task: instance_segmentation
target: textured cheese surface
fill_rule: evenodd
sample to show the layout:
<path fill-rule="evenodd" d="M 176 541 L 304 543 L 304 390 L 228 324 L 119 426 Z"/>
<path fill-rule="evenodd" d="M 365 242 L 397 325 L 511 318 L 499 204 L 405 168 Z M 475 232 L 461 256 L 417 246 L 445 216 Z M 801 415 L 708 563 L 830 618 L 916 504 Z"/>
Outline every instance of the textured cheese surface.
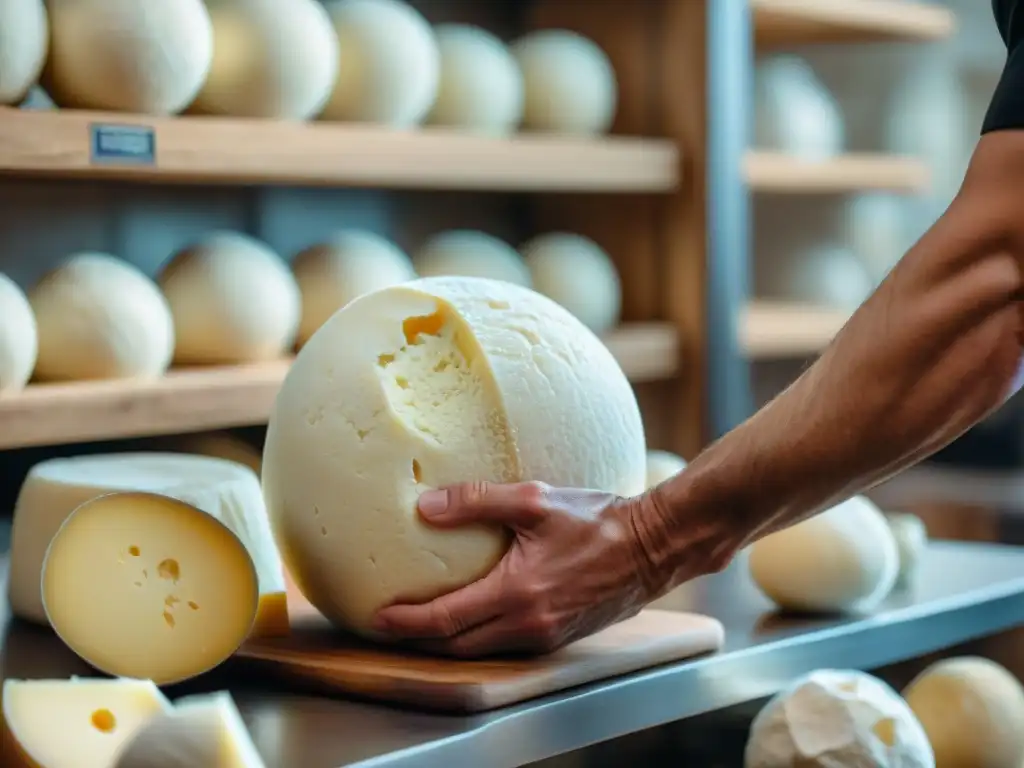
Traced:
<path fill-rule="evenodd" d="M 293 346 L 301 314 L 301 296 L 294 277 L 285 262 L 265 244 L 244 234 L 232 232 L 215 232 L 176 254 L 161 272 L 158 281 L 172 312 L 176 342 L 174 361 L 185 364 L 234 364 L 278 358 Z"/>
<path fill-rule="evenodd" d="M 36 362 L 38 351 L 38 333 L 34 314 L 27 298 L 18 285 L 5 275 L 0 272 L 0 392 L 21 389 L 31 377 Z"/>
<path fill-rule="evenodd" d="M 29 291 L 29 299 L 37 320 L 39 343 L 36 377 L 49 380 L 71 380 L 152 377 L 162 375 L 170 363 L 174 349 L 174 327 L 169 307 L 155 283 L 135 267 L 110 255 L 98 253 L 81 253 L 69 257 L 63 264 L 47 274 Z"/>
<path fill-rule="evenodd" d="M 686 468 L 687 462 L 681 457 L 671 452 L 660 450 L 650 450 L 647 454 L 646 487 L 650 489 L 670 479 Z"/>
<path fill-rule="evenodd" d="M 471 278 L 426 278 L 363 296 L 338 313 L 306 344 L 287 376 L 270 419 L 263 463 L 264 494 L 289 571 L 308 599 L 334 621 L 364 633 L 375 611 L 397 598 L 426 599 L 469 583 L 487 572 L 504 552 L 508 538 L 500 531 L 479 527 L 443 530 L 429 528 L 416 513 L 416 500 L 424 489 L 470 480 L 503 481 L 538 480 L 561 486 L 598 488 L 626 496 L 642 492 L 645 481 L 645 441 L 639 410 L 630 384 L 605 345 L 562 308 L 532 291 L 508 283 Z"/>
<path fill-rule="evenodd" d="M 899 556 L 895 539 L 882 513 L 867 498 L 856 496 L 803 522 L 765 537 L 751 547 L 749 561 L 751 576 L 762 592 L 779 606 L 787 609 L 817 611 L 850 610 L 870 610 L 889 595 L 898 576 Z"/>
<path fill-rule="evenodd" d="M 439 233 L 428 239 L 414 255 L 413 262 L 417 274 L 422 277 L 443 276 L 477 277 L 504 281 L 531 288 L 531 275 L 522 257 L 512 246 L 497 238 L 483 232 L 468 230 L 452 230 Z"/>
<path fill-rule="evenodd" d="M 258 480 L 250 468 L 212 457 L 144 452 L 85 456 L 49 460 L 33 467 L 20 490 L 14 513 L 9 591 L 12 610 L 16 616 L 38 623 L 46 623 L 40 589 L 43 562 L 52 538 L 77 506 L 106 493 L 129 491 L 156 493 L 190 503 L 226 525 L 246 546 L 259 574 L 262 612 L 254 633 L 258 635 L 279 634 L 287 631 L 286 590 L 281 560 L 273 539 Z"/>
<path fill-rule="evenodd" d="M 26 765 L 41 768 L 107 768 L 113 765 L 118 751 L 147 721 L 170 710 L 171 704 L 150 680 L 73 678 L 69 680 L 5 680 L 2 693 L 2 708 L 6 728 L 3 761 L 4 766 Z"/>
<path fill-rule="evenodd" d="M 20 102 L 28 93 L 39 77 L 48 53 L 49 33 L 48 15 L 43 0 L 4 0 L 0 5 L 0 104 L 11 105 Z"/>

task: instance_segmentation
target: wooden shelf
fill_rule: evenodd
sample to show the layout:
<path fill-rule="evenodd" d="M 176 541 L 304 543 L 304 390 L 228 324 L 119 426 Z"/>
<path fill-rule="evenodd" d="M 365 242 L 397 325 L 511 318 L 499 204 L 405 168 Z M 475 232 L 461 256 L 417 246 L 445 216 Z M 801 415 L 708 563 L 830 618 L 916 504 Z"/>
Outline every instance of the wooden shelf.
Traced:
<path fill-rule="evenodd" d="M 819 353 L 826 347 L 845 324 L 849 317 L 849 313 L 833 309 L 781 302 L 755 301 L 748 306 L 740 324 L 741 347 L 751 359 L 799 358 Z"/>
<path fill-rule="evenodd" d="M 104 381 L 30 385 L 21 391 L 0 396 L 0 449 L 172 434 L 266 423 L 277 393 L 291 362 L 287 360 L 255 365 L 171 370 L 165 377 L 150 381 Z M 680 353 L 677 336 L 672 325 L 660 323 L 627 324 L 606 338 L 606 342 L 632 381 L 639 382 L 670 378 L 678 372 Z"/>
<path fill-rule="evenodd" d="M 955 31 L 955 16 L 951 11 L 932 2 L 919 2 L 908 0 L 750 0 L 754 18 L 756 46 L 762 50 L 813 44 L 856 43 L 886 41 L 915 41 L 924 42 L 946 38 Z"/>
<path fill-rule="evenodd" d="M 792 194 L 804 194 L 853 193 L 863 191 L 882 191 L 910 194 L 926 191 L 930 183 L 930 174 L 926 164 L 916 158 L 870 154 L 849 154 L 822 161 L 803 160 L 779 153 L 754 150 L 745 157 L 744 170 L 747 181 L 753 191 Z"/>
<path fill-rule="evenodd" d="M 589 139 L 522 134 L 509 138 L 492 138 L 439 130 L 405 131 L 351 125 L 189 117 L 163 118 L 76 111 L 40 111 L 0 108 L 0 173 L 82 179 L 112 179 L 154 183 L 277 184 L 512 191 L 667 192 L 678 187 L 680 162 L 676 146 L 667 140 L 619 137 Z"/>

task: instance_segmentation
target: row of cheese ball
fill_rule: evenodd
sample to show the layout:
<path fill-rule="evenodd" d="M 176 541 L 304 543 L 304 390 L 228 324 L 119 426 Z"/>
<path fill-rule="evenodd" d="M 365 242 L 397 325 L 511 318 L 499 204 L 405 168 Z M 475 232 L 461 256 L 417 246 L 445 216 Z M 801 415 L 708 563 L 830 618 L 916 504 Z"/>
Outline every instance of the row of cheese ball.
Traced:
<path fill-rule="evenodd" d="M 60 107 L 156 114 L 192 113 L 227 116 L 300 120 L 315 118 L 410 127 L 426 123 L 501 135 L 519 129 L 594 135 L 610 129 L 617 103 L 616 75 L 606 54 L 592 41 L 568 30 L 543 30 L 527 34 L 509 47 L 491 33 L 473 25 L 445 24 L 433 28 L 415 8 L 400 0 L 246 0 L 178 0 L 173 3 L 141 3 L 136 0 L 80 0 L 44 5 L 43 0 L 6 0 L 0 6 L 0 103 L 17 103 L 40 77 L 47 93 Z"/>

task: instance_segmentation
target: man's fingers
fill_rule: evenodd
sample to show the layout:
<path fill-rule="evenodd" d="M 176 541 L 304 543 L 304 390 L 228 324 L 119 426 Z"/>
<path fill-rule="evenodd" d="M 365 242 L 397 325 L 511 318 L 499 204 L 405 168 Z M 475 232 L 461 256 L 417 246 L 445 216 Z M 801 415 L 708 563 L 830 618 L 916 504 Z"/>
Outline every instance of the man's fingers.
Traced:
<path fill-rule="evenodd" d="M 461 589 L 421 605 L 392 605 L 381 610 L 375 618 L 374 628 L 396 639 L 439 639 L 453 637 L 497 617 L 502 610 L 498 578 L 488 576 Z"/>
<path fill-rule="evenodd" d="M 485 523 L 498 524 L 514 529 L 529 528 L 543 519 L 547 512 L 546 496 L 548 489 L 544 484 L 531 482 L 511 484 L 476 482 L 426 492 L 420 496 L 418 505 L 420 512 L 427 521 L 434 525 L 445 526 Z"/>
<path fill-rule="evenodd" d="M 538 650 L 536 641 L 527 634 L 510 618 L 500 617 L 453 637 L 445 639 L 424 641 L 416 645 L 425 651 L 439 655 L 470 659 L 501 654 L 511 654 L 527 652 L 534 652 Z"/>

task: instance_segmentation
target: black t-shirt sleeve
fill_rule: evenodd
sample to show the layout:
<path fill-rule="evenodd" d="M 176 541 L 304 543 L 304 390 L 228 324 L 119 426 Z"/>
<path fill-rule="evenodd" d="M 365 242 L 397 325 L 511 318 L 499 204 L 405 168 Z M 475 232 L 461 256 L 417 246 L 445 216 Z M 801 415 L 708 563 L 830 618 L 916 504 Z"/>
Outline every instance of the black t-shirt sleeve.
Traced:
<path fill-rule="evenodd" d="M 992 4 L 998 28 L 1008 50 L 1007 62 L 983 124 L 982 133 L 1001 130 L 1016 129 L 1024 129 L 1024 2 L 1020 0 L 993 0 Z"/>

